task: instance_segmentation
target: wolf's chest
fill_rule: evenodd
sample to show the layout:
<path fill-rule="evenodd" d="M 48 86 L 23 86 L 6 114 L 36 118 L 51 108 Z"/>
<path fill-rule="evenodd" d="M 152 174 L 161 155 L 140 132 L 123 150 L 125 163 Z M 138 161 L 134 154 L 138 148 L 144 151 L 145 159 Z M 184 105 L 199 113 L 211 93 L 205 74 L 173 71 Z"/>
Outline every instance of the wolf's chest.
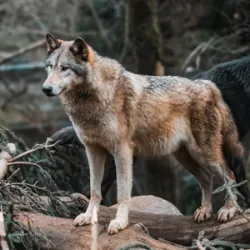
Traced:
<path fill-rule="evenodd" d="M 110 116 L 106 116 L 96 119 L 98 118 L 87 119 L 83 117 L 80 120 L 80 117 L 69 116 L 77 135 L 81 142 L 85 145 L 89 143 L 95 143 L 100 145 L 106 148 L 111 150 L 113 146 L 113 145 L 117 139 L 118 131 L 119 131 L 118 124 L 118 123 L 114 117 Z"/>

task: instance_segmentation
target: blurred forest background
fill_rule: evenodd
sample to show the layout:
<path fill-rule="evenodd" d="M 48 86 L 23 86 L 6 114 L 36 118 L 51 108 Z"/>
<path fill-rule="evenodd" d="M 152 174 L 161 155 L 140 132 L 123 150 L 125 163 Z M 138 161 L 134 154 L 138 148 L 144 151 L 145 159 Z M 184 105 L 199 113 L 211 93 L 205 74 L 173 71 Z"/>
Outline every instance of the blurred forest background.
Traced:
<path fill-rule="evenodd" d="M 124 65 L 126 69 L 136 73 L 156 75 L 180 75 L 188 76 L 209 68 L 218 63 L 249 55 L 250 49 L 250 1 L 245 0 L 99 0 L 0 0 L 0 125 L 6 127 L 31 146 L 38 142 L 42 142 L 58 130 L 71 124 L 57 99 L 53 98 L 48 99 L 41 91 L 42 84 L 46 77 L 43 63 L 46 56 L 45 33 L 50 32 L 58 38 L 65 40 L 72 40 L 79 36 L 83 37 L 90 45 L 102 55 L 114 58 Z M 167 158 L 155 159 L 144 159 L 136 164 L 138 171 L 135 183 L 134 194 L 153 194 L 169 200 L 178 206 L 184 214 L 191 214 L 199 197 L 199 188 L 193 178 L 188 175 L 182 168 L 173 166 Z M 113 204 L 115 200 L 107 199 L 107 204 Z M 114 188 L 109 193 L 114 194 Z M 189 205 L 184 207 L 184 203 Z"/>

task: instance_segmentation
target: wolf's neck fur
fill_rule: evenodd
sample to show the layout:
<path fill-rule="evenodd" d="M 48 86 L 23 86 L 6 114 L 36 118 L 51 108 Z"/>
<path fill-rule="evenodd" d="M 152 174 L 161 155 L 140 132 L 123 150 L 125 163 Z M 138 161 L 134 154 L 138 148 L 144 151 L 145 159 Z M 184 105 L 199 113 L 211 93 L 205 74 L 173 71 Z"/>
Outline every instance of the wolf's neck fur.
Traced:
<path fill-rule="evenodd" d="M 89 69 L 87 82 L 83 82 L 75 85 L 74 88 L 60 95 L 60 101 L 64 106 L 67 113 L 76 113 L 80 106 L 85 106 L 87 109 L 88 103 L 91 103 L 93 107 L 93 102 L 97 106 L 104 108 L 111 104 L 115 94 L 118 84 L 122 84 L 120 78 L 125 76 L 127 72 L 128 73 L 128 77 L 127 81 L 130 82 L 131 80 L 129 74 L 117 61 L 94 54 L 93 60 L 91 61 Z"/>

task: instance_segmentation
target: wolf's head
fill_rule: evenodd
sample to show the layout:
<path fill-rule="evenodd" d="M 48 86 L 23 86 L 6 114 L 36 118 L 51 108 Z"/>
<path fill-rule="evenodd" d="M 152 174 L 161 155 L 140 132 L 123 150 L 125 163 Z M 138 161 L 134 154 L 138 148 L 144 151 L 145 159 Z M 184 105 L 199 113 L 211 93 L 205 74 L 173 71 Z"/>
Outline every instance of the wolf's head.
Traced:
<path fill-rule="evenodd" d="M 93 51 L 82 38 L 78 38 L 74 41 L 65 41 L 59 40 L 54 37 L 50 34 L 47 34 L 46 37 L 47 42 L 48 56 L 45 62 L 46 69 L 48 76 L 43 85 L 43 92 L 48 96 L 54 96 L 59 95 L 63 92 L 71 89 L 75 86 L 79 84 L 84 84 L 85 81 L 87 81 L 88 73 L 91 69 L 90 60 L 93 55 Z"/>

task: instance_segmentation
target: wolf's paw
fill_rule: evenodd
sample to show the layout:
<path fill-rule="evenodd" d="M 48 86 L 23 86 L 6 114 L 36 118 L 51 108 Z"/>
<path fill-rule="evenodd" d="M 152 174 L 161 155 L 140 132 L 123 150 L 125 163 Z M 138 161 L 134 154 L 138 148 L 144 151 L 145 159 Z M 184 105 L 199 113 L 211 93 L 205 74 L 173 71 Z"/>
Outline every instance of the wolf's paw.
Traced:
<path fill-rule="evenodd" d="M 207 220 L 211 218 L 212 212 L 212 208 L 208 206 L 202 206 L 196 210 L 194 214 L 194 220 L 199 223 L 200 222 L 206 221 Z"/>
<path fill-rule="evenodd" d="M 217 220 L 220 222 L 226 222 L 230 220 L 235 216 L 236 210 L 237 209 L 236 206 L 232 205 L 234 206 L 225 206 L 227 205 L 224 206 L 218 211 L 217 216 Z"/>
<path fill-rule="evenodd" d="M 73 223 L 74 226 L 78 226 L 87 225 L 91 223 L 91 220 L 92 216 L 90 214 L 82 213 L 76 217 Z"/>
<path fill-rule="evenodd" d="M 111 234 L 115 234 L 119 231 L 125 229 L 128 225 L 128 220 L 122 219 L 115 219 L 111 221 L 108 228 L 108 233 Z"/>

